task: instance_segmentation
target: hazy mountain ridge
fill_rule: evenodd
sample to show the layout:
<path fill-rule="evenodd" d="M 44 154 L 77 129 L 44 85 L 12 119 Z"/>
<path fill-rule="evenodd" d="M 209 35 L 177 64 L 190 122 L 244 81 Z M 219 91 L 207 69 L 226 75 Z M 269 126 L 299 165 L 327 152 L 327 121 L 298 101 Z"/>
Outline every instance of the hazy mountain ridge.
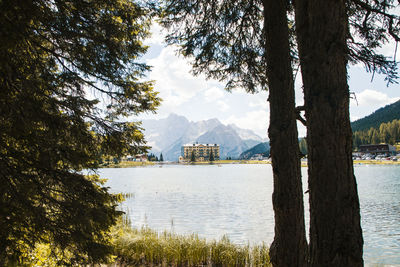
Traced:
<path fill-rule="evenodd" d="M 387 105 L 384 107 L 378 109 L 371 114 L 361 119 L 355 121 L 351 123 L 351 125 L 353 132 L 358 131 L 366 130 L 372 128 L 378 128 L 382 123 L 386 123 L 392 121 L 396 119 L 400 119 L 400 100 L 398 100 L 398 101 L 392 104 Z"/>
<path fill-rule="evenodd" d="M 264 154 L 265 156 L 269 156 L 270 152 L 270 146 L 269 142 L 262 142 L 264 143 L 260 143 L 241 153 L 239 158 L 242 159 L 249 159 L 256 154 Z"/>
<path fill-rule="evenodd" d="M 238 158 L 241 153 L 264 140 L 259 136 L 250 130 L 240 128 L 233 124 L 225 125 L 221 123 L 218 119 L 212 119 L 194 122 L 190 121 L 183 116 L 171 114 L 167 118 L 156 120 L 144 120 L 142 126 L 145 130 L 145 135 L 148 145 L 152 146 L 150 152 L 156 155 L 162 152 L 165 160 L 176 161 L 180 155 L 182 145 L 195 142 L 202 143 L 216 143 L 220 145 L 220 154 L 222 159 L 227 157 Z"/>

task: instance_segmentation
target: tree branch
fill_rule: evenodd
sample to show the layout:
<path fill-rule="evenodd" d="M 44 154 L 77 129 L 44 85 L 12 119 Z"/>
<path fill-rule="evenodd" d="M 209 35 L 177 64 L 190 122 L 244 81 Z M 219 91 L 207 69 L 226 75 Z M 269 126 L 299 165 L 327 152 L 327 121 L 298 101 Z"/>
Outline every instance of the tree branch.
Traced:
<path fill-rule="evenodd" d="M 305 111 L 305 107 L 304 105 L 302 106 L 297 106 L 295 109 L 296 115 L 296 119 L 300 121 L 304 126 L 307 126 L 307 124 L 306 120 L 302 117 L 300 113 L 301 111 Z"/>

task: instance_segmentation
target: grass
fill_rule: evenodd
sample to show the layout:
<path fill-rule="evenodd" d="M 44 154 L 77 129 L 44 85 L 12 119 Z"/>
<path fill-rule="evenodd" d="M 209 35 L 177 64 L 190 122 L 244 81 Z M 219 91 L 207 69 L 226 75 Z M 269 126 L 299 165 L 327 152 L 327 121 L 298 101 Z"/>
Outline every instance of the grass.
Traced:
<path fill-rule="evenodd" d="M 148 166 L 155 165 L 155 162 L 145 161 L 146 162 L 126 161 L 122 161 L 118 163 L 115 163 L 105 164 L 101 167 L 106 168 L 126 168 L 133 167 Z"/>
<path fill-rule="evenodd" d="M 187 235 L 179 235 L 175 233 L 167 232 L 158 233 L 148 228 L 132 229 L 125 220 L 113 229 L 113 241 L 116 259 L 112 266 L 174 266 L 178 267 L 189 266 L 213 266 L 217 267 L 233 266 L 255 266 L 253 267 L 271 266 L 269 259 L 268 248 L 265 244 L 257 246 L 241 246 L 234 244 L 225 236 L 220 241 L 208 241 L 195 234 Z"/>
<path fill-rule="evenodd" d="M 384 165 L 396 165 L 400 164 L 400 161 L 384 160 L 354 160 L 354 164 L 367 164 Z"/>

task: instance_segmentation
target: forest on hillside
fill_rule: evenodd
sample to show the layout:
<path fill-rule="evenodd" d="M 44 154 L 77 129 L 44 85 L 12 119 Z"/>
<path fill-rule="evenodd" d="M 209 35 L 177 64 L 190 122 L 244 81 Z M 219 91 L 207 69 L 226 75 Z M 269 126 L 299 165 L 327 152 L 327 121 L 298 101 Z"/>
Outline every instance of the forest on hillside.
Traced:
<path fill-rule="evenodd" d="M 362 131 L 368 131 L 372 128 L 376 129 L 380 128 L 381 123 L 388 123 L 394 120 L 400 120 L 400 99 L 399 101 L 381 108 L 377 110 L 368 116 L 358 120 L 351 123 L 351 125 L 353 132 Z"/>
<path fill-rule="evenodd" d="M 394 145 L 396 141 L 400 140 L 400 120 L 397 119 L 390 122 L 382 123 L 376 128 L 371 127 L 371 128 L 365 130 L 353 132 L 353 148 L 356 149 L 361 145 L 368 144 L 373 144 L 386 143 Z"/>

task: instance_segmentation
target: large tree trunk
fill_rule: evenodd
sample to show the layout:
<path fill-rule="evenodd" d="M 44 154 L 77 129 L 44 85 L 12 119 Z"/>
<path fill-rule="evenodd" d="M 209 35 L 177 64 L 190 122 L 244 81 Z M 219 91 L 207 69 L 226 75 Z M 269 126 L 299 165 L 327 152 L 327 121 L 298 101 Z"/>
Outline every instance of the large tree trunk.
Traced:
<path fill-rule="evenodd" d="M 356 182 L 353 171 L 352 152 L 352 134 L 349 117 L 349 91 L 347 81 L 347 55 L 346 36 L 348 29 L 348 19 L 346 13 L 345 0 L 295 0 L 296 26 L 303 80 L 308 135 L 307 140 L 308 145 L 310 208 L 310 256 L 311 266 L 338 267 L 350 267 L 363 266 L 362 252 L 363 246 L 362 232 L 360 225 L 360 213 Z"/>
<path fill-rule="evenodd" d="M 266 41 L 266 48 L 267 72 L 269 88 L 270 116 L 269 136 L 270 140 L 274 182 L 273 205 L 275 216 L 275 236 L 269 252 L 274 267 L 305 266 L 307 258 L 307 244 L 305 232 L 303 198 L 300 165 L 298 137 L 296 121 L 294 86 L 290 55 L 286 0 L 264 0 L 264 25 Z"/>

